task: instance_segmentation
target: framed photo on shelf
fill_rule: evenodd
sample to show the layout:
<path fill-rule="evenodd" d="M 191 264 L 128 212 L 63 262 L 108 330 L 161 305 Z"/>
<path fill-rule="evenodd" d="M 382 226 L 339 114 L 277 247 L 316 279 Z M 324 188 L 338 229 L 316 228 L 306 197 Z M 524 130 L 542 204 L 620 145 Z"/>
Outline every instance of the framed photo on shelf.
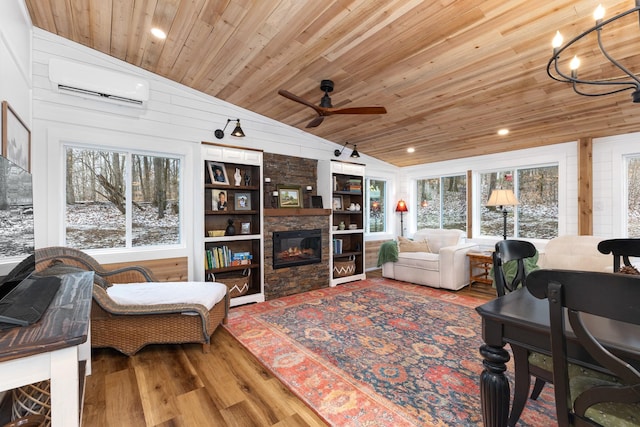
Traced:
<path fill-rule="evenodd" d="M 294 186 L 278 185 L 278 208 L 302 208 L 301 199 L 301 190 L 300 186 Z"/>
<path fill-rule="evenodd" d="M 215 188 L 212 192 L 212 205 L 211 210 L 216 211 L 228 211 L 228 202 L 227 204 L 228 199 L 226 190 L 215 190 Z"/>
<path fill-rule="evenodd" d="M 211 161 L 207 161 L 208 170 L 210 178 L 211 184 L 218 184 L 229 185 L 228 175 L 224 163 L 215 162 Z"/>
<path fill-rule="evenodd" d="M 234 209 L 238 211 L 251 210 L 251 193 L 237 192 L 236 191 L 234 199 Z"/>
<path fill-rule="evenodd" d="M 332 201 L 332 208 L 334 211 L 337 210 L 343 210 L 343 200 L 342 196 L 333 196 Z"/>
<path fill-rule="evenodd" d="M 7 101 L 2 101 L 2 155 L 12 162 L 28 172 L 30 172 L 31 140 L 31 134 L 30 130 Z"/>
<path fill-rule="evenodd" d="M 243 222 L 242 221 L 241 226 L 240 234 L 251 234 L 251 223 L 249 222 Z"/>

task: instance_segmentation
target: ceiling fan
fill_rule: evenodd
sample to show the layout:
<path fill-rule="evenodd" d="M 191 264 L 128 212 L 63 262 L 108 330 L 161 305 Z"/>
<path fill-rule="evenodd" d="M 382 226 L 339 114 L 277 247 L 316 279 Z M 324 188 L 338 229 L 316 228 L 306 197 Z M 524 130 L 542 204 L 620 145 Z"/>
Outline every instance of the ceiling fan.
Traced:
<path fill-rule="evenodd" d="M 318 114 L 318 116 L 309 122 L 306 127 L 309 128 L 316 127 L 322 123 L 324 119 L 324 117 L 336 114 L 386 114 L 387 110 L 383 107 L 361 107 L 339 108 L 333 108 L 329 94 L 329 93 L 333 91 L 334 85 L 333 80 L 322 80 L 321 83 L 320 88 L 324 93 L 319 106 L 312 103 L 304 99 L 285 90 L 281 89 L 277 92 L 283 96 L 294 101 L 313 108 Z"/>

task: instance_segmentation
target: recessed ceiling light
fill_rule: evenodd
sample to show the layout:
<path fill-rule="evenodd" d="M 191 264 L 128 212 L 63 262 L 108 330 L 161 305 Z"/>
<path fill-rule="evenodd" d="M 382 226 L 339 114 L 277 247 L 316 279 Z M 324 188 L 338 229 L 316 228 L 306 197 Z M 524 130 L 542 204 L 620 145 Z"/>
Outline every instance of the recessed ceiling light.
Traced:
<path fill-rule="evenodd" d="M 409 147 L 407 150 L 408 153 L 413 153 L 415 152 L 415 148 L 413 147 Z"/>
<path fill-rule="evenodd" d="M 508 134 L 509 132 L 509 130 L 505 128 L 498 130 L 497 134 L 503 136 Z"/>
<path fill-rule="evenodd" d="M 160 39 L 166 39 L 166 34 L 163 30 L 154 27 L 154 28 L 151 29 L 151 33 L 156 37 Z"/>

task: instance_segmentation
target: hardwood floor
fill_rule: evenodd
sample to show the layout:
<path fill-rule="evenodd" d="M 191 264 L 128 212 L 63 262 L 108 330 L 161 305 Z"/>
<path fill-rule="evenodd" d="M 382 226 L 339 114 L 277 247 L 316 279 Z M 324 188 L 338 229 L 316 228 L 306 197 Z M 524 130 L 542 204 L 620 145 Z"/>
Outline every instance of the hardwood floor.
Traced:
<path fill-rule="evenodd" d="M 93 373 L 87 380 L 83 420 L 83 427 L 150 427 L 187 426 L 192 427 L 217 426 L 267 426 L 290 427 L 327 425 L 316 414 L 296 397 L 263 367 L 223 328 L 218 328 L 213 337 L 210 352 L 205 354 L 200 344 L 168 346 L 164 345 L 148 346 L 130 358 L 110 349 L 94 349 L 92 360 Z"/>
<path fill-rule="evenodd" d="M 110 349 L 94 349 L 92 360 L 93 373 L 87 380 L 84 406 L 83 427 L 140 427 L 267 426 L 290 427 L 327 425 L 318 416 L 272 375 L 222 327 L 213 334 L 210 352 L 205 354 L 199 344 L 170 346 L 164 345 L 148 346 L 130 358 Z M 489 285 L 475 284 L 457 292 L 487 300 L 495 298 L 495 292 Z M 367 277 L 381 277 L 379 270 L 367 273 Z"/>

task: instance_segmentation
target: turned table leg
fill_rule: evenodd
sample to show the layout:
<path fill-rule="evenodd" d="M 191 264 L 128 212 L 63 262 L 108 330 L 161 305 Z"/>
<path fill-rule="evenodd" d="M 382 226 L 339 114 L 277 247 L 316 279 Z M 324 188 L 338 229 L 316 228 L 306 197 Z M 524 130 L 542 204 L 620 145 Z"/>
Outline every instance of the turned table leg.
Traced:
<path fill-rule="evenodd" d="M 504 373 L 506 370 L 506 363 L 510 358 L 509 354 L 503 347 L 495 347 L 484 344 L 480 347 L 480 353 L 484 358 L 483 363 L 484 369 L 480 377 L 480 386 L 482 409 L 483 422 L 485 427 L 506 427 L 508 422 L 510 399 L 510 390 L 508 381 Z"/>

